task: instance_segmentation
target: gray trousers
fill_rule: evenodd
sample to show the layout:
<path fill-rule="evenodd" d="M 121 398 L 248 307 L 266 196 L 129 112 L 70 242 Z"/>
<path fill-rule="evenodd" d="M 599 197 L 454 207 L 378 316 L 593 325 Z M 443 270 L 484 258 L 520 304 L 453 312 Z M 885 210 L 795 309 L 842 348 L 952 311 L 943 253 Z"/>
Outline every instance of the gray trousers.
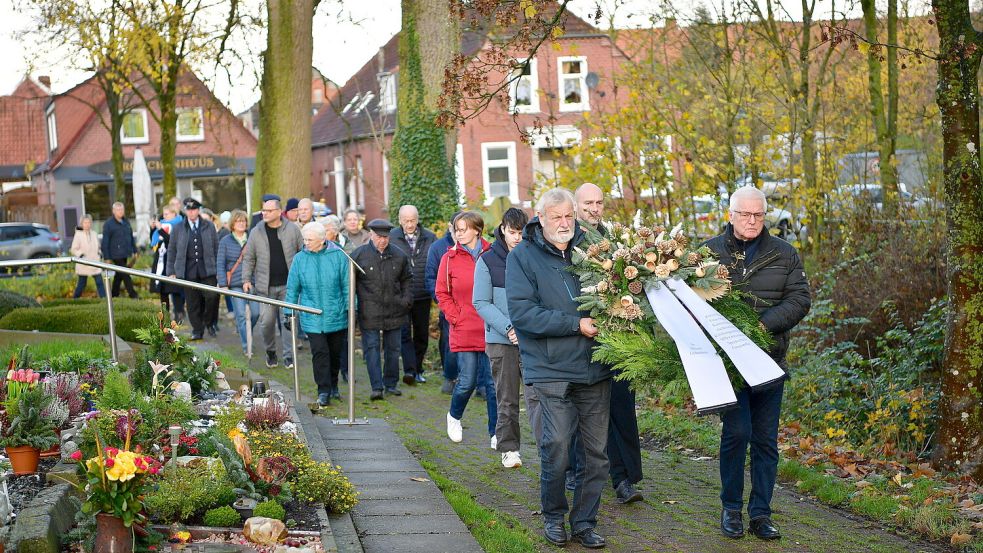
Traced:
<path fill-rule="evenodd" d="M 498 416 L 495 432 L 498 441 L 497 450 L 501 453 L 520 450 L 519 398 L 520 392 L 523 388 L 527 413 L 537 444 L 542 433 L 542 419 L 538 396 L 533 386 L 524 386 L 522 380 L 522 370 L 518 346 L 493 343 L 486 343 L 486 353 L 489 358 L 496 391 Z"/>
<path fill-rule="evenodd" d="M 276 352 L 276 335 L 280 311 L 279 307 L 264 303 L 261 306 L 259 322 L 263 346 L 266 352 Z M 282 345 L 283 359 L 288 359 L 292 358 L 292 354 L 291 333 L 284 328 L 281 333 L 281 341 Z M 286 286 L 270 286 L 265 297 L 276 300 L 285 301 Z"/>
<path fill-rule="evenodd" d="M 610 407 L 610 379 L 592 385 L 564 382 L 534 383 L 542 405 L 543 433 L 539 445 L 541 461 L 541 496 L 543 519 L 549 522 L 563 522 L 568 509 L 565 487 L 566 471 L 570 463 L 570 444 L 575 434 L 580 433 L 579 448 L 585 463 L 583 479 L 578 477 L 569 516 L 572 533 L 578 534 L 596 526 L 600 498 L 607 479 L 608 461 L 606 452 Z"/>

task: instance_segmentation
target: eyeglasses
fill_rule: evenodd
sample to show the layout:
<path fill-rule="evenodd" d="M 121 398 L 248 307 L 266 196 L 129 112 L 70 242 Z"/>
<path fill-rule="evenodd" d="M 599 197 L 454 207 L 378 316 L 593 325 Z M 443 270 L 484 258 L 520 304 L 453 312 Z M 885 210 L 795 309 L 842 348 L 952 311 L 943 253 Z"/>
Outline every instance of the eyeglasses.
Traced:
<path fill-rule="evenodd" d="M 755 212 L 737 211 L 733 211 L 733 213 L 742 219 L 751 220 L 763 220 L 765 213 L 763 212 Z"/>

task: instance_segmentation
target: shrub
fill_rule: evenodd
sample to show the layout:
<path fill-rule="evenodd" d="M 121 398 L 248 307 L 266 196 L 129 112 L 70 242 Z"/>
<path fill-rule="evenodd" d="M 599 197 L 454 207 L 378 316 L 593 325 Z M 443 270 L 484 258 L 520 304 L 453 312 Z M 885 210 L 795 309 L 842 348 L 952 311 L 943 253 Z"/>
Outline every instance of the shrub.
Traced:
<path fill-rule="evenodd" d="M 132 405 L 134 401 L 134 394 L 128 378 L 125 374 L 116 369 L 112 369 L 105 374 L 102 391 L 99 396 L 97 403 L 100 411 L 107 411 L 115 409 L 129 409 Z"/>
<path fill-rule="evenodd" d="M 35 308 L 40 307 L 40 304 L 32 298 L 13 292 L 6 290 L 0 290 L 0 317 L 2 317 L 14 309 L 19 308 Z"/>
<path fill-rule="evenodd" d="M 241 523 L 241 516 L 234 508 L 229 505 L 207 510 L 203 517 L 204 526 L 219 527 L 238 527 Z"/>
<path fill-rule="evenodd" d="M 0 279 L 0 289 L 20 294 L 28 297 L 44 299 L 61 298 L 67 298 L 71 296 L 74 290 L 77 279 L 73 265 L 69 264 L 59 265 L 39 266 L 33 267 L 30 278 L 8 278 Z M 24 269 L 17 272 L 25 273 Z"/>
<path fill-rule="evenodd" d="M 318 462 L 308 459 L 298 464 L 293 487 L 296 499 L 303 503 L 323 503 L 327 511 L 334 513 L 347 513 L 357 504 L 357 492 L 347 477 L 342 474 L 340 467 L 333 466 L 328 463 Z"/>
<path fill-rule="evenodd" d="M 246 426 L 250 429 L 258 429 L 275 430 L 290 419 L 289 409 L 284 405 L 272 400 L 268 400 L 264 405 L 254 405 L 246 412 L 245 421 Z"/>
<path fill-rule="evenodd" d="M 283 521 L 285 519 L 286 513 L 285 509 L 280 504 L 273 500 L 269 500 L 257 504 L 253 511 L 253 517 L 265 517 Z"/>
<path fill-rule="evenodd" d="M 245 417 L 246 409 L 237 403 L 230 402 L 218 410 L 213 420 L 215 421 L 217 431 L 223 436 L 227 436 Z"/>
<path fill-rule="evenodd" d="M 108 334 L 109 330 L 107 310 L 104 304 L 57 305 L 49 308 L 18 308 L 5 315 L 0 321 L 0 329 L 17 330 L 33 330 L 80 334 Z M 127 341 L 136 341 L 136 330 L 145 324 L 147 318 L 157 309 L 152 302 L 137 300 L 130 300 L 126 302 L 114 300 L 114 314 L 117 335 Z"/>
<path fill-rule="evenodd" d="M 224 469 L 220 463 L 206 464 L 194 467 L 178 467 L 175 474 L 174 469 L 167 467 L 162 471 L 163 477 L 157 483 L 156 489 L 146 494 L 144 505 L 149 515 L 157 520 L 167 523 L 186 521 L 205 510 L 216 505 L 219 498 L 219 492 L 229 485 Z"/>

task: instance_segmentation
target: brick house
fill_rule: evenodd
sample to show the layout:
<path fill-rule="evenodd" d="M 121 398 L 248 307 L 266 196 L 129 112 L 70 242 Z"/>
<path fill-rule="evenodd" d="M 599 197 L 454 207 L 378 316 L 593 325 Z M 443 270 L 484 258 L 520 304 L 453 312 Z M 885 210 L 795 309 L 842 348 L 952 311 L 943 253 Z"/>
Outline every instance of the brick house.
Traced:
<path fill-rule="evenodd" d="M 456 154 L 458 187 L 464 204 L 488 205 L 497 197 L 507 197 L 512 204 L 529 208 L 538 188 L 545 187 L 554 179 L 557 165 L 564 161 L 564 147 L 585 139 L 580 127 L 585 115 L 616 102 L 615 74 L 627 57 L 608 36 L 567 11 L 564 21 L 564 34 L 552 44 L 541 47 L 525 72 L 511 85 L 509 106 L 495 100 L 485 111 L 459 128 Z M 366 218 L 395 216 L 389 204 L 390 175 L 387 157 L 395 126 L 399 63 L 397 34 L 340 89 L 337 100 L 314 119 L 312 133 L 312 196 L 322 198 L 337 212 L 353 206 L 364 212 Z M 490 38 L 483 32 L 467 31 L 463 33 L 462 52 L 471 57 L 487 46 Z M 529 134 L 528 144 L 522 140 L 523 131 Z M 543 126 L 536 130 L 537 121 Z"/>
<path fill-rule="evenodd" d="M 91 214 L 97 224 L 109 217 L 115 193 L 112 181 L 111 138 L 103 120 L 108 125 L 108 112 L 102 92 L 94 79 L 90 78 L 63 93 L 47 97 L 42 111 L 33 114 L 45 130 L 43 140 L 44 156 L 30 175 L 39 206 L 52 206 L 57 227 L 65 238 L 72 236 L 77 222 L 85 212 Z M 177 193 L 179 197 L 194 196 L 216 212 L 237 208 L 246 209 L 255 161 L 257 140 L 191 71 L 181 73 L 177 102 L 178 110 L 176 162 L 177 170 Z M 133 214 L 131 174 L 135 151 L 140 148 L 147 162 L 158 207 L 164 202 L 161 178 L 159 126 L 145 106 L 135 104 L 124 117 L 122 136 L 126 188 L 122 193 L 129 214 Z"/>

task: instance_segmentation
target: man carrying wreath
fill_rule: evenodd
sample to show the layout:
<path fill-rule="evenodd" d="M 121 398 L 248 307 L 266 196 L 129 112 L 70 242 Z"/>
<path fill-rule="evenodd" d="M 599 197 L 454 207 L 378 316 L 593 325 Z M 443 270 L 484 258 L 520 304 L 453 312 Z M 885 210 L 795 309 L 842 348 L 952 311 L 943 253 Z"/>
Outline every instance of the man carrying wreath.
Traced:
<path fill-rule="evenodd" d="M 742 187 L 730 196 L 731 222 L 722 233 L 706 243 L 728 270 L 732 287 L 750 295 L 749 303 L 759 315 L 762 327 L 770 332 L 776 343 L 769 354 L 787 374 L 788 370 L 785 358 L 789 342 L 789 332 L 808 313 L 811 302 L 808 282 L 801 260 L 794 246 L 768 233 L 763 222 L 768 207 L 765 195 L 756 187 Z M 739 538 L 745 534 L 742 516 L 745 457 L 750 443 L 751 475 L 752 487 L 748 504 L 751 533 L 761 539 L 771 540 L 781 538 L 780 531 L 772 521 L 770 504 L 776 478 L 779 456 L 777 437 L 784 382 L 780 379 L 776 385 L 752 391 L 747 385 L 736 391 L 737 408 L 721 413 L 722 429 L 720 452 L 721 499 L 722 503 L 721 530 L 726 537 Z"/>

